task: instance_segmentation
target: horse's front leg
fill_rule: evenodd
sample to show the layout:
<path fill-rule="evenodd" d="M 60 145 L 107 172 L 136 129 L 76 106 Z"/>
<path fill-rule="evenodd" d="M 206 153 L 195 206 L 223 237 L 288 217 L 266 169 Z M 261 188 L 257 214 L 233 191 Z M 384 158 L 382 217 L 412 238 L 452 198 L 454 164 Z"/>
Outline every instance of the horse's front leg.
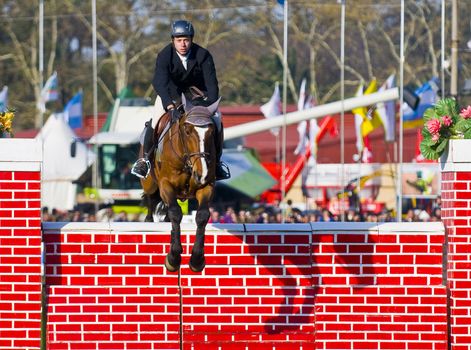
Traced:
<path fill-rule="evenodd" d="M 196 233 L 195 242 L 192 249 L 192 252 L 189 264 L 190 269 L 194 272 L 200 272 L 204 269 L 205 265 L 204 249 L 205 231 L 206 226 L 208 222 L 210 216 L 209 207 L 209 203 L 212 198 L 213 190 L 211 186 L 208 186 L 203 189 L 197 192 L 196 197 L 199 203 L 195 219 L 196 219 L 197 228 Z"/>
<path fill-rule="evenodd" d="M 181 264 L 181 256 L 182 252 L 181 237 L 180 224 L 183 216 L 182 211 L 176 200 L 175 196 L 171 196 L 167 193 L 161 193 L 162 198 L 165 202 L 169 204 L 167 215 L 171 222 L 172 227 L 171 234 L 170 248 L 165 261 L 165 265 L 168 271 L 173 272 L 177 271 Z"/>

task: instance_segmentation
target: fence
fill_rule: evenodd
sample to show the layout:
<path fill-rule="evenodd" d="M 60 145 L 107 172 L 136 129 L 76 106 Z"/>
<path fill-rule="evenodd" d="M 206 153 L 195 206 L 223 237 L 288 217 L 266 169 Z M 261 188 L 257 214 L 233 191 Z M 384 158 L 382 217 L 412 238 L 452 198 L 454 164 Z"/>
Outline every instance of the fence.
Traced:
<path fill-rule="evenodd" d="M 469 221 L 471 170 L 454 165 L 452 169 L 444 168 L 442 185 L 445 231 L 442 223 L 321 223 L 286 225 L 232 225 L 208 226 L 206 250 L 207 266 L 202 274 L 192 274 L 187 266 L 194 230 L 193 225 L 183 225 L 184 254 L 181 275 L 166 272 L 163 263 L 169 240 L 170 227 L 165 224 L 130 223 L 44 223 L 40 223 L 40 152 L 27 152 L 34 144 L 15 143 L 13 151 L 0 146 L 0 349 L 38 349 L 41 345 L 41 323 L 46 327 L 43 332 L 48 349 L 291 349 L 470 349 L 470 274 Z M 41 242 L 44 242 L 45 308 L 46 317 L 41 321 Z M 25 155 L 23 159 L 14 153 L 18 150 Z"/>

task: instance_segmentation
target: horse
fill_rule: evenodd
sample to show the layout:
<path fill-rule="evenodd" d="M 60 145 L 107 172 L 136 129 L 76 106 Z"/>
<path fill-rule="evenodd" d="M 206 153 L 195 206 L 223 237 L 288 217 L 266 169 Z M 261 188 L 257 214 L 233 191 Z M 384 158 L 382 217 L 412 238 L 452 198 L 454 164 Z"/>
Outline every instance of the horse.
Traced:
<path fill-rule="evenodd" d="M 215 138 L 216 126 L 211 118 L 217 111 L 219 100 L 208 107 L 194 106 L 182 96 L 183 107 L 185 111 L 178 121 L 172 123 L 169 128 L 160 135 L 156 135 L 158 127 L 154 133 L 154 142 L 156 148 L 151 159 L 152 168 L 149 176 L 141 180 L 143 195 L 148 211 L 145 221 L 153 222 L 153 215 L 156 211 L 160 214 L 165 213 L 172 226 L 169 252 L 166 256 L 165 265 L 168 271 L 175 272 L 180 268 L 182 250 L 180 225 L 183 215 L 177 200 L 185 200 L 196 198 L 198 205 L 195 219 L 197 227 L 195 240 L 192 250 L 189 266 L 193 272 L 200 272 L 205 268 L 204 245 L 205 229 L 210 216 L 209 205 L 213 198 L 215 186 L 215 171 L 216 159 Z M 165 113 L 160 120 L 170 117 L 169 113 Z M 142 145 L 139 153 L 143 154 Z"/>

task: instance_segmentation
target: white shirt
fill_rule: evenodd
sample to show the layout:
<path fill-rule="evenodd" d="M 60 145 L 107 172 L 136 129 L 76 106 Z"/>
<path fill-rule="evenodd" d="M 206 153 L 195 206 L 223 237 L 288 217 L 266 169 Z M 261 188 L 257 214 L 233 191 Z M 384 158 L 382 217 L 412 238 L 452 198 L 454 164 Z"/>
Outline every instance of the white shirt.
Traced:
<path fill-rule="evenodd" d="M 189 52 L 185 55 L 184 56 L 180 54 L 177 52 L 178 55 L 181 61 L 183 66 L 184 66 L 185 70 L 187 70 L 187 62 L 189 55 L 190 51 L 187 51 Z"/>

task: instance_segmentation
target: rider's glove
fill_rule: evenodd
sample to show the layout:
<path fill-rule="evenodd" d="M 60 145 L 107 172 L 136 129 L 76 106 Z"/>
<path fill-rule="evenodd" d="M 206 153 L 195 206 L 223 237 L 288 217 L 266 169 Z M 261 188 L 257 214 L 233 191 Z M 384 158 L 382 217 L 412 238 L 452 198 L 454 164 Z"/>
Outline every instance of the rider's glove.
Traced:
<path fill-rule="evenodd" d="M 171 120 L 172 124 L 178 121 L 181 115 L 179 111 L 175 108 L 174 108 L 170 110 L 171 116 Z"/>

